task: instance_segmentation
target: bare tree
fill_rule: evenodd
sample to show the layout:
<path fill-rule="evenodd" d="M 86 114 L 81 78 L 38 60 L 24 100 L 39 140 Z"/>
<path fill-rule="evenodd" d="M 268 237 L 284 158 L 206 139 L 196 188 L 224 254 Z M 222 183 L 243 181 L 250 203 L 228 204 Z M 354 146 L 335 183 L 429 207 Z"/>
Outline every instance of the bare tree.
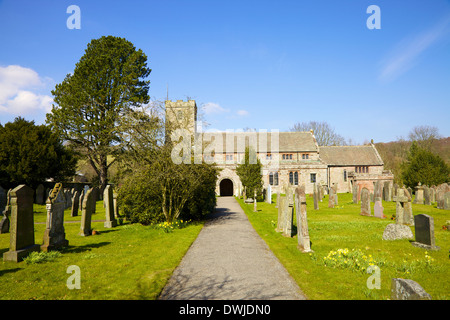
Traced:
<path fill-rule="evenodd" d="M 439 135 L 439 130 L 437 127 L 433 126 L 426 125 L 423 125 L 419 126 L 415 126 L 410 132 L 408 136 L 408 137 L 411 142 L 413 141 L 417 141 L 418 145 L 423 148 L 430 150 L 434 140 L 442 138 L 441 137 L 440 133 Z"/>
<path fill-rule="evenodd" d="M 308 121 L 310 122 L 303 122 L 294 124 L 290 131 L 308 131 L 313 130 L 314 135 L 319 146 L 335 146 L 346 145 L 345 139 L 341 135 L 337 134 L 331 126 L 326 122 Z"/>

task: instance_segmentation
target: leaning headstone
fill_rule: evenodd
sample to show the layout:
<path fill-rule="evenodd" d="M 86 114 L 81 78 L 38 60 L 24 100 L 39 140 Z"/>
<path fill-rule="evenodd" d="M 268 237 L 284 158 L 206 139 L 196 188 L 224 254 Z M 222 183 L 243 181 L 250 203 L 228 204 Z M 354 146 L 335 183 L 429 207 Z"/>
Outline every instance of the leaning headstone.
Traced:
<path fill-rule="evenodd" d="M 285 202 L 287 202 L 287 200 L 285 196 L 279 196 L 277 201 L 278 207 L 278 216 L 276 232 L 282 232 L 283 230 L 283 223 L 284 219 L 283 214 L 283 207 L 285 206 Z"/>
<path fill-rule="evenodd" d="M 391 300 L 432 300 L 431 296 L 415 281 L 409 279 L 393 278 L 391 285 Z"/>
<path fill-rule="evenodd" d="M 41 205 L 45 204 L 46 199 L 45 198 L 45 187 L 41 184 L 39 184 L 36 189 L 36 195 L 35 193 L 36 203 Z"/>
<path fill-rule="evenodd" d="M 396 201 L 396 223 L 401 224 L 410 225 L 414 225 L 414 220 L 412 212 L 411 197 L 407 189 L 403 188 L 399 188 L 397 191 L 397 195 L 394 197 L 394 201 Z"/>
<path fill-rule="evenodd" d="M 88 189 L 84 196 L 82 206 L 82 211 L 80 233 L 81 236 L 90 236 L 92 233 L 91 225 L 91 221 L 93 202 L 92 193 L 92 189 Z"/>
<path fill-rule="evenodd" d="M 79 206 L 79 191 L 76 190 L 72 199 L 71 216 L 73 217 L 78 216 Z"/>
<path fill-rule="evenodd" d="M 298 244 L 297 248 L 301 251 L 307 253 L 312 251 L 310 247 L 310 240 L 307 220 L 306 199 L 305 190 L 305 186 L 303 185 L 295 189 L 295 201 L 297 224 L 297 232 Z"/>
<path fill-rule="evenodd" d="M 10 222 L 9 217 L 11 214 L 11 208 L 10 203 L 11 193 L 12 189 L 9 189 L 6 196 L 6 204 L 4 210 L 1 212 L 3 216 L 0 222 L 0 234 L 9 233 L 10 227 Z"/>
<path fill-rule="evenodd" d="M 29 254 L 34 251 L 40 251 L 39 245 L 35 244 L 34 229 L 33 203 L 34 201 L 34 190 L 26 185 L 20 185 L 11 191 L 11 213 L 10 236 L 10 243 L 9 250 L 3 254 L 3 261 L 12 261 L 19 262 Z"/>
<path fill-rule="evenodd" d="M 106 219 L 104 223 L 104 227 L 107 228 L 117 227 L 117 221 L 114 216 L 113 192 L 111 185 L 107 185 L 106 188 L 107 192 L 103 194 L 106 196 L 106 204 L 105 213 Z M 255 200 L 256 202 L 256 197 Z"/>
<path fill-rule="evenodd" d="M 41 250 L 46 252 L 58 249 L 62 247 L 68 246 L 68 241 L 65 237 L 64 222 L 64 213 L 65 203 L 63 194 L 62 183 L 57 183 L 50 194 L 46 204 L 47 214 L 46 228 L 44 234 L 43 243 L 41 246 Z"/>
<path fill-rule="evenodd" d="M 434 220 L 431 216 L 424 214 L 419 214 L 414 216 L 415 226 L 415 237 L 416 241 L 411 243 L 412 245 L 430 250 L 438 250 L 441 248 L 435 245 L 434 228 Z"/>
<path fill-rule="evenodd" d="M 401 224 L 393 223 L 387 225 L 384 230 L 382 237 L 383 240 L 390 240 L 409 239 L 413 239 L 414 237 L 412 232 L 409 226 Z"/>
<path fill-rule="evenodd" d="M 418 204 L 423 204 L 424 202 L 424 188 L 421 184 L 420 181 L 417 187 L 416 185 L 415 192 L 415 198 L 413 203 Z"/>
<path fill-rule="evenodd" d="M 318 188 L 316 183 L 314 183 L 313 190 L 313 194 L 314 208 L 315 210 L 319 210 L 319 193 Z"/>
<path fill-rule="evenodd" d="M 361 191 L 361 210 L 360 215 L 367 216 L 371 216 L 370 200 L 369 195 L 369 191 L 367 188 L 363 188 Z"/>

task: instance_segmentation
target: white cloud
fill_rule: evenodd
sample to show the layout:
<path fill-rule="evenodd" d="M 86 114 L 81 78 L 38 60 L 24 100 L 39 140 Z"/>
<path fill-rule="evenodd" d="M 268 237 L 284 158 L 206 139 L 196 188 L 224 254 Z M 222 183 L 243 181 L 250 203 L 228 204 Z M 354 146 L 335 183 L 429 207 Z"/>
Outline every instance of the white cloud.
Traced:
<path fill-rule="evenodd" d="M 383 81 L 391 81 L 412 68 L 417 62 L 419 55 L 440 39 L 447 33 L 449 32 L 450 20 L 450 16 L 446 16 L 445 18 L 426 31 L 413 38 L 406 38 L 399 42 L 388 58 L 382 62 L 382 69 L 379 75 L 379 79 Z"/>
<path fill-rule="evenodd" d="M 211 102 L 210 102 L 203 104 L 202 108 L 205 114 L 221 113 L 228 112 L 229 112 L 229 109 L 226 109 L 220 106 L 219 104 Z"/>
<path fill-rule="evenodd" d="M 239 116 L 245 116 L 249 115 L 249 112 L 245 110 L 238 110 L 237 113 Z"/>
<path fill-rule="evenodd" d="M 36 71 L 29 68 L 22 67 L 17 65 L 10 65 L 5 67 L 0 66 L 0 113 L 4 112 L 5 113 L 22 116 L 39 113 L 46 113 L 50 111 L 52 106 L 53 100 L 49 95 L 42 94 L 37 91 L 44 90 L 53 81 L 48 78 L 41 78 Z"/>

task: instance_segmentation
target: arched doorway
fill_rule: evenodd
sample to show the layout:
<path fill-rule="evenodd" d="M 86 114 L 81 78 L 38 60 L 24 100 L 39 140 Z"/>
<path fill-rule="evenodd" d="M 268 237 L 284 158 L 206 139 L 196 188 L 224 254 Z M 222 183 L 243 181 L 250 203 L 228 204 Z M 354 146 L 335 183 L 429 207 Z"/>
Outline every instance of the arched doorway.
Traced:
<path fill-rule="evenodd" d="M 220 183 L 219 187 L 220 189 L 220 196 L 233 196 L 233 182 L 229 179 L 223 179 Z"/>

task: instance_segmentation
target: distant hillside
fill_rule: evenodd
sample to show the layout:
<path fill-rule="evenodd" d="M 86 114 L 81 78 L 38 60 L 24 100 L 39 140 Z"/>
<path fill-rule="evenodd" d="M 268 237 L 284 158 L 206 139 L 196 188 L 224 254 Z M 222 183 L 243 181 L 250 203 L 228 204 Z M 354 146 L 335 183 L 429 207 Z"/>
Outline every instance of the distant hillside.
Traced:
<path fill-rule="evenodd" d="M 411 145 L 411 141 L 393 141 L 395 142 L 381 143 L 374 143 L 377 149 L 385 164 L 385 169 L 390 170 L 394 173 L 395 180 L 397 183 L 401 182 L 399 178 L 400 174 L 400 164 L 406 160 L 406 156 L 409 149 Z M 429 147 L 430 151 L 438 155 L 450 166 L 450 137 L 445 138 L 439 139 L 432 141 Z"/>

